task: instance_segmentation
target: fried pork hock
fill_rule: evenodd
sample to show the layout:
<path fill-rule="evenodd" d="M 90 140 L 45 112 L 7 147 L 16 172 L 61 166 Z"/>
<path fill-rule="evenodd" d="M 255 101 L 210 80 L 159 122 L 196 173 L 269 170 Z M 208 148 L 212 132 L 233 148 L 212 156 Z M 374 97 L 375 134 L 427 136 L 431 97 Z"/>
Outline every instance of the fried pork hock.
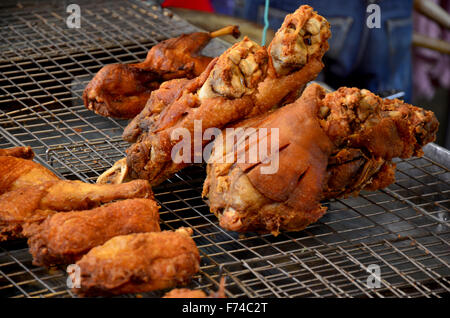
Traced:
<path fill-rule="evenodd" d="M 24 237 L 22 231 L 25 225 L 39 224 L 49 216 L 57 212 L 63 212 L 75 210 L 87 210 L 112 201 L 117 200 L 133 198 L 153 198 L 153 194 L 150 186 L 148 182 L 144 180 L 135 180 L 130 182 L 117 185 L 103 184 L 90 184 L 79 181 L 75 181 L 57 180 L 44 182 L 36 185 L 23 186 L 5 193 L 0 196 L 0 241 L 11 239 Z"/>
<path fill-rule="evenodd" d="M 233 147 L 218 146 L 207 168 L 207 176 L 202 194 L 209 198 L 210 209 L 219 218 L 221 226 L 229 230 L 241 232 L 252 231 L 278 233 L 282 230 L 297 231 L 318 220 L 327 209 L 319 204 L 321 200 L 358 194 L 362 189 L 373 190 L 385 187 L 394 181 L 395 164 L 391 160 L 396 157 L 404 158 L 423 155 L 422 147 L 435 139 L 438 123 L 433 113 L 397 100 L 384 100 L 368 91 L 354 88 L 342 88 L 335 92 L 326 94 L 323 88 L 316 84 L 311 84 L 297 101 L 271 113 L 243 122 L 241 126 L 259 128 L 279 128 L 279 146 L 272 151 L 267 145 L 267 157 L 257 159 L 257 163 L 239 163 L 236 159 L 230 163 L 222 163 L 226 155 L 236 158 L 244 155 L 249 158 L 248 149 L 255 149 L 250 145 L 246 148 L 237 148 L 236 144 L 249 141 L 238 140 Z M 279 155 L 278 169 L 275 173 L 263 174 L 262 169 L 269 167 L 277 151 Z M 267 138 L 257 139 L 257 144 L 267 142 Z"/>
<path fill-rule="evenodd" d="M 10 156 L 25 159 L 33 159 L 34 155 L 34 153 L 31 147 L 13 147 L 15 148 L 4 149 L 0 149 L 0 156 Z"/>
<path fill-rule="evenodd" d="M 178 79 L 164 83 L 159 90 L 153 92 L 145 108 L 126 128 L 123 135 L 124 140 L 136 143 L 127 150 L 127 177 L 146 179 L 153 185 L 157 185 L 193 161 L 194 145 L 191 137 L 191 154 L 186 154 L 189 160 L 173 161 L 172 150 L 181 139 L 173 136 L 181 128 L 186 129 L 194 137 L 194 121 L 201 121 L 201 135 L 209 128 L 221 128 L 232 122 L 257 115 L 279 106 L 293 99 L 301 88 L 308 82 L 316 77 L 323 67 L 321 59 L 328 48 L 327 40 L 330 36 L 329 25 L 325 19 L 315 13 L 310 6 L 302 6 L 294 13 L 288 16 L 267 50 L 247 38 L 234 45 L 212 62 L 200 76 L 192 80 Z M 112 171 L 108 171 L 109 178 L 101 178 L 107 182 L 121 182 Z M 285 57 L 291 53 L 302 61 Z M 123 171 L 123 163 L 116 168 Z M 202 146 L 208 144 L 207 139 Z"/>
<path fill-rule="evenodd" d="M 152 199 L 127 199 L 102 206 L 91 210 L 77 211 L 53 214 L 40 224 L 24 230 L 24 235 L 29 237 L 28 242 L 34 265 L 41 266 L 47 266 L 59 264 L 73 264 L 92 248 L 103 244 L 115 236 L 135 233 L 154 232 L 160 232 L 158 206 Z"/>
<path fill-rule="evenodd" d="M 81 296 L 102 296 L 144 292 L 168 288 L 188 282 L 199 269 L 200 256 L 193 239 L 189 236 L 193 233 L 191 229 L 182 228 L 175 231 L 167 231 L 116 236 L 100 246 L 94 248 L 76 263 L 80 267 L 81 283 L 80 288 L 74 288 L 73 292 Z"/>
<path fill-rule="evenodd" d="M 104 66 L 88 84 L 83 94 L 84 103 L 87 108 L 102 116 L 129 119 L 134 118 L 144 107 L 152 91 L 158 88 L 162 82 L 176 78 L 193 78 L 200 75 L 211 61 L 211 57 L 203 56 L 198 53 L 215 37 L 230 34 L 239 37 L 239 31 L 237 26 L 230 26 L 211 33 L 203 32 L 198 32 L 190 34 L 184 34 L 179 37 L 166 40 L 153 47 L 148 53 L 144 62 L 133 64 L 113 64 Z"/>

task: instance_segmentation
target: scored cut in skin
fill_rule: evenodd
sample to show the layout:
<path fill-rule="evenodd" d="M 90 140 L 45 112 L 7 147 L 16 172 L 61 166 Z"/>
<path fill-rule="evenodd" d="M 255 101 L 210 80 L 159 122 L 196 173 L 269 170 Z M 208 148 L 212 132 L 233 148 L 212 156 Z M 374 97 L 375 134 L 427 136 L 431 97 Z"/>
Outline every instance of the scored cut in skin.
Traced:
<path fill-rule="evenodd" d="M 337 91 L 327 94 L 323 88 L 316 84 L 311 84 L 297 101 L 271 113 L 243 123 L 246 127 L 279 129 L 279 168 L 274 174 L 262 174 L 261 169 L 271 163 L 262 163 L 263 157 L 256 163 L 222 163 L 215 159 L 222 157 L 215 153 L 207 167 L 207 176 L 202 194 L 208 198 L 211 211 L 219 218 L 220 225 L 226 229 L 241 232 L 253 231 L 277 235 L 281 231 L 297 231 L 318 220 L 327 209 L 319 204 L 321 200 L 358 194 L 362 189 L 373 190 L 385 187 L 394 181 L 395 165 L 391 160 L 396 157 L 404 158 L 423 155 L 422 147 L 436 138 L 438 123 L 433 113 L 397 100 L 384 100 L 368 91 L 355 88 L 341 88 Z M 233 148 L 222 147 L 225 156 Z"/>
<path fill-rule="evenodd" d="M 151 232 L 117 236 L 111 239 L 104 244 L 94 248 L 76 263 L 80 268 L 81 279 L 80 280 L 81 286 L 71 290 L 78 295 L 90 297 L 145 292 L 173 287 L 177 285 L 187 283 L 194 274 L 198 272 L 200 265 L 200 255 L 195 243 L 191 237 L 192 229 L 181 228 L 174 231 Z"/>
<path fill-rule="evenodd" d="M 102 116 L 126 119 L 134 118 L 144 107 L 152 91 L 158 88 L 162 82 L 177 78 L 193 78 L 200 75 L 213 58 L 198 54 L 212 38 L 230 34 L 238 38 L 240 33 L 237 26 L 229 26 L 210 33 L 204 32 L 197 32 L 183 35 L 163 41 L 150 49 L 145 60 L 141 63 L 129 64 L 112 64 L 104 66 L 94 77 L 87 86 L 83 94 L 83 100 L 86 108 Z"/>
<path fill-rule="evenodd" d="M 171 157 L 173 147 L 180 141 L 171 139 L 172 132 L 179 128 L 185 128 L 193 137 L 194 133 L 194 121 L 202 120 L 202 133 L 209 128 L 216 128 L 220 129 L 233 122 L 259 115 L 293 100 L 306 83 L 314 79 L 323 67 L 322 57 L 328 48 L 327 40 L 330 35 L 329 24 L 309 6 L 302 6 L 286 18 L 291 24 L 283 24 L 274 39 L 277 43 L 269 45 L 269 52 L 272 46 L 282 46 L 278 51 L 283 52 L 295 44 L 291 42 L 304 41 L 304 37 L 310 38 L 310 34 L 297 32 L 295 36 L 282 30 L 292 24 L 300 30 L 305 29 L 310 20 L 317 20 L 320 26 L 320 31 L 316 39 L 321 41 L 319 46 L 314 42 L 314 47 L 307 55 L 307 64 L 294 64 L 287 59 L 284 74 L 278 74 L 272 63 L 276 53 L 271 56 L 266 49 L 246 38 L 234 45 L 211 63 L 205 71 L 198 78 L 191 80 L 178 80 L 166 82 L 160 89 L 153 92 L 145 108 L 126 128 L 123 135 L 124 140 L 135 143 L 127 151 L 128 177 L 132 179 L 139 178 L 148 180 L 154 187 L 191 163 L 174 163 Z M 206 145 L 209 141 L 204 141 L 202 147 Z M 192 147 L 191 160 L 194 148 Z"/>

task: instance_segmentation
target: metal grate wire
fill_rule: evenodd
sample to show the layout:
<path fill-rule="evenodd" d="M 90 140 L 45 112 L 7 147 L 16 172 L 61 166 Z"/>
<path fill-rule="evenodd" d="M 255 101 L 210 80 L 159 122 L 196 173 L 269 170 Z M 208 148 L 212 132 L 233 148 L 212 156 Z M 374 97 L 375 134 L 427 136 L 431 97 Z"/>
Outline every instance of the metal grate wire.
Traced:
<path fill-rule="evenodd" d="M 333 200 L 323 203 L 330 209 L 323 218 L 303 231 L 283 233 L 277 237 L 248 233 L 243 235 L 223 230 L 200 195 L 205 173 L 203 166 L 189 167 L 153 190 L 160 206 L 162 228 L 169 230 L 188 225 L 194 229 L 194 238 L 202 254 L 201 269 L 189 286 L 207 291 L 217 290 L 221 275 L 227 276 L 227 292 L 229 297 L 441 297 L 450 293 L 450 239 L 449 220 L 450 198 L 450 171 L 448 161 L 437 160 L 427 151 L 424 157 L 397 161 L 397 182 L 381 191 L 361 193 L 359 197 Z M 0 147 L 31 145 L 37 154 L 36 160 L 50 168 L 63 178 L 93 182 L 106 169 L 123 156 L 128 144 L 119 138 L 127 122 L 98 116 L 84 108 L 81 98 L 84 87 L 96 72 L 105 64 L 134 62 L 144 59 L 149 48 L 160 40 L 195 30 L 193 26 L 148 1 L 79 1 L 82 12 L 81 29 L 68 29 L 65 24 L 65 7 L 60 4 L 29 1 L 0 11 L 0 31 L 3 41 L 0 46 Z M 74 297 L 67 288 L 64 267 L 45 268 L 32 266 L 25 240 L 0 244 L 0 297 Z M 371 265 L 379 265 L 381 279 L 379 288 L 367 288 Z M 205 51 L 211 55 L 220 54 L 227 46 L 216 39 Z M 141 296 L 158 297 L 163 292 L 152 292 Z"/>

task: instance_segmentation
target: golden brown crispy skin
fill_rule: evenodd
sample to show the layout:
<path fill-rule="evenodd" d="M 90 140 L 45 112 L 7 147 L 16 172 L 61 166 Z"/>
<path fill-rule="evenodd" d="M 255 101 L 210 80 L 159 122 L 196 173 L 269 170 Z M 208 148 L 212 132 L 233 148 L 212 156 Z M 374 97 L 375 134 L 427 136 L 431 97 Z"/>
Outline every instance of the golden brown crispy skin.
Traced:
<path fill-rule="evenodd" d="M 301 229 L 320 218 L 326 212 L 319 202 L 325 177 L 328 158 L 333 149 L 333 145 L 321 128 L 319 121 L 315 115 L 318 110 L 317 95 L 322 93 L 319 86 L 314 85 L 307 88 L 300 99 L 266 116 L 261 116 L 259 122 L 255 120 L 250 123 L 253 128 L 279 128 L 279 170 L 272 174 L 262 174 L 260 169 L 268 165 L 261 162 L 264 158 L 260 158 L 257 164 L 235 163 L 226 163 L 208 164 L 207 171 L 208 175 L 204 187 L 204 195 L 209 196 L 210 210 L 219 217 L 221 227 L 235 231 L 269 231 L 275 234 L 281 229 L 290 230 L 296 230 Z M 221 153 L 216 153 L 211 162 L 219 161 Z M 268 150 L 268 157 L 272 153 Z"/>
<path fill-rule="evenodd" d="M 114 237 L 102 245 L 94 248 L 76 263 L 80 268 L 81 288 L 73 288 L 73 292 L 81 296 L 90 296 L 113 295 L 142 292 L 163 289 L 186 283 L 199 269 L 200 256 L 197 248 L 188 231 L 182 229 L 174 232 L 170 231 L 124 235 Z"/>
<path fill-rule="evenodd" d="M 56 212 L 45 209 L 39 209 L 39 204 L 42 198 L 46 193 L 45 186 L 28 186 L 7 192 L 0 196 L 0 242 L 12 239 L 23 238 L 22 231 L 24 224 L 28 223 L 32 224 L 41 222 L 50 215 Z"/>
<path fill-rule="evenodd" d="M 220 282 L 219 290 L 216 292 L 211 293 L 209 296 L 204 292 L 201 290 L 193 290 L 185 288 L 179 288 L 173 289 L 165 294 L 162 298 L 226 298 L 225 289 L 225 280 L 223 276 Z"/>
<path fill-rule="evenodd" d="M 423 155 L 422 147 L 435 139 L 439 124 L 433 113 L 398 100 L 384 100 L 367 90 L 344 87 L 327 95 L 321 102 L 321 125 L 336 147 L 335 151 L 330 157 L 328 171 L 330 175 L 328 184 L 324 189 L 324 198 L 329 198 L 352 195 L 356 195 L 363 189 L 374 190 L 385 187 L 395 181 L 395 165 L 391 160 L 396 157 L 405 158 Z"/>
<path fill-rule="evenodd" d="M 363 189 L 373 190 L 384 187 L 393 182 L 395 165 L 390 161 L 395 157 L 406 157 L 423 154 L 421 148 L 436 137 L 438 123 L 433 113 L 397 100 L 385 101 L 368 91 L 354 88 L 342 88 L 335 92 L 326 94 L 320 86 L 313 84 L 308 87 L 297 101 L 265 116 L 244 122 L 244 126 L 259 128 L 279 128 L 279 169 L 273 174 L 262 174 L 261 169 L 271 163 L 262 164 L 263 157 L 256 163 L 242 163 L 236 162 L 220 163 L 221 153 L 215 154 L 207 168 L 207 178 L 204 185 L 203 195 L 208 197 L 211 211 L 217 215 L 221 226 L 230 230 L 242 232 L 249 231 L 270 232 L 276 235 L 281 230 L 300 230 L 321 217 L 325 212 L 325 208 L 320 205 L 320 200 L 350 195 L 356 195 Z M 233 148 L 222 147 L 226 155 Z M 244 154 L 252 149 L 251 145 L 244 150 Z M 262 138 L 255 143 L 261 143 Z"/>
<path fill-rule="evenodd" d="M 260 84 L 256 97 L 258 101 L 258 105 L 260 109 L 268 109 L 272 105 L 277 105 L 282 101 L 284 105 L 291 103 L 298 97 L 298 91 L 302 89 L 305 84 L 315 79 L 323 68 L 322 58 L 328 49 L 329 45 L 327 40 L 331 37 L 330 25 L 326 19 L 315 12 L 311 6 L 303 5 L 292 14 L 287 15 L 283 23 L 268 48 L 269 56 L 270 54 L 268 74 L 270 75 Z"/>
<path fill-rule="evenodd" d="M 162 83 L 159 89 L 153 92 L 147 102 L 145 107 L 126 127 L 122 135 L 123 139 L 129 142 L 135 142 L 139 136 L 147 131 L 152 131 L 156 129 L 156 124 L 161 116 L 161 112 L 180 97 L 186 89 L 192 92 L 200 86 L 195 82 L 197 81 L 185 79 L 176 79 Z"/>
<path fill-rule="evenodd" d="M 148 53 L 144 62 L 133 64 L 115 64 L 104 66 L 96 75 L 87 86 L 83 94 L 84 103 L 86 107 L 100 115 L 128 119 L 135 117 L 144 107 L 152 91 L 158 88 L 163 81 L 178 78 L 192 78 L 198 76 L 208 65 L 212 58 L 198 54 L 213 37 L 228 34 L 240 35 L 237 27 L 232 27 L 226 32 L 217 31 L 212 33 L 200 32 L 189 34 L 184 34 L 178 37 L 166 40 L 153 47 Z"/>
<path fill-rule="evenodd" d="M 246 95 L 240 98 L 210 97 L 201 98 L 196 94 L 205 82 L 210 73 L 206 71 L 202 75 L 188 84 L 180 97 L 162 111 L 152 131 L 140 135 L 136 143 L 127 150 L 127 163 L 131 178 L 137 178 L 149 180 L 152 186 L 159 184 L 190 163 L 184 162 L 173 162 L 172 157 L 172 149 L 179 139 L 171 139 L 172 133 L 178 129 L 183 128 L 190 132 L 192 137 L 194 130 L 194 121 L 202 120 L 202 131 L 209 127 L 222 127 L 228 123 L 240 118 L 250 111 L 252 104 L 252 99 L 250 95 Z M 255 60 L 263 62 L 265 54 L 263 49 L 259 48 L 256 53 Z M 241 44 L 246 45 L 251 42 L 247 38 L 232 47 L 236 48 Z M 217 64 L 221 63 L 220 59 L 216 62 L 212 62 L 208 68 L 209 72 Z"/>
<path fill-rule="evenodd" d="M 70 181 L 60 180 L 58 181 L 49 181 L 36 185 L 20 187 L 14 190 L 7 192 L 0 196 L 0 241 L 15 238 L 23 237 L 22 229 L 25 224 L 32 224 L 39 223 L 49 215 L 57 212 L 77 210 L 84 210 L 96 207 L 103 203 L 107 203 L 116 200 L 132 198 L 153 198 L 153 194 L 148 182 L 144 180 L 137 180 L 119 185 L 101 184 L 90 184 L 77 181 Z"/>
<path fill-rule="evenodd" d="M 29 237 L 28 242 L 34 265 L 41 266 L 48 266 L 58 264 L 73 264 L 91 249 L 104 243 L 115 236 L 134 233 L 155 232 L 160 232 L 158 206 L 155 201 L 148 199 L 127 199 L 102 206 L 91 210 L 75 211 L 64 213 L 58 213 L 51 216 L 39 225 L 28 229 L 24 228 L 24 235 Z"/>
<path fill-rule="evenodd" d="M 34 153 L 31 147 L 13 147 L 15 148 L 4 149 L 0 149 L 0 156 L 9 156 L 26 159 L 33 159 L 34 155 Z"/>
<path fill-rule="evenodd" d="M 208 298 L 208 296 L 201 290 L 193 290 L 185 288 L 181 288 L 177 289 L 174 289 L 166 293 L 163 297 L 164 298 Z"/>
<path fill-rule="evenodd" d="M 78 181 L 61 181 L 53 183 L 47 188 L 47 192 L 41 201 L 39 206 L 58 211 L 66 211 L 87 209 L 115 200 L 119 200 L 133 198 L 153 198 L 153 193 L 148 182 L 144 180 L 134 180 L 129 182 L 118 185 L 108 184 L 91 184 Z"/>
<path fill-rule="evenodd" d="M 41 183 L 49 181 L 56 181 L 60 179 L 53 173 L 41 165 L 30 160 L 8 156 L 0 156 L 0 194 L 22 187 Z"/>
<path fill-rule="evenodd" d="M 146 107 L 125 130 L 123 135 L 124 139 L 136 143 L 127 150 L 127 162 L 129 177 L 149 180 L 152 185 L 158 184 L 189 164 L 185 159 L 180 163 L 172 160 L 172 151 L 180 139 L 172 138 L 172 134 L 181 128 L 186 129 L 190 136 L 194 136 L 194 121 L 202 121 L 201 134 L 208 128 L 220 129 L 233 122 L 264 113 L 291 100 L 302 87 L 319 73 L 323 66 L 321 59 L 328 48 L 327 40 L 330 36 L 329 25 L 325 19 L 315 13 L 310 6 L 302 6 L 294 13 L 288 16 L 268 50 L 246 38 L 234 45 L 218 58 L 212 62 L 200 76 L 192 80 L 167 83 L 163 89 L 153 92 Z M 287 59 L 283 56 L 288 49 L 293 49 L 302 62 L 294 63 L 295 59 Z M 191 137 L 191 148 L 190 161 L 194 163 L 194 138 Z M 297 42 L 307 43 L 301 46 L 296 45 Z M 205 146 L 209 140 L 205 140 L 201 146 Z"/>

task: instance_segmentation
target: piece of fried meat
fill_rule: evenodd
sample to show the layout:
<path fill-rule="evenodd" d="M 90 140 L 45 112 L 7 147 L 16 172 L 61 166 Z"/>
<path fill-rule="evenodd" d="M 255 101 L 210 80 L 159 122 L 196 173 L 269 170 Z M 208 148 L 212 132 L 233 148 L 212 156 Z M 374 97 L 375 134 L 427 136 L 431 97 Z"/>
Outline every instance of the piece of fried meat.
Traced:
<path fill-rule="evenodd" d="M 368 91 L 355 88 L 341 88 L 335 92 L 327 93 L 318 84 L 311 84 L 297 101 L 271 113 L 243 123 L 244 127 L 253 127 L 257 131 L 263 128 L 268 130 L 268 135 L 256 135 L 254 139 L 244 135 L 230 146 L 215 143 L 215 151 L 207 168 L 207 176 L 202 194 L 209 198 L 210 209 L 219 219 L 221 226 L 229 230 L 241 232 L 249 231 L 278 233 L 282 230 L 297 231 L 318 220 L 327 210 L 320 204 L 321 200 L 359 194 L 362 189 L 373 190 L 385 187 L 394 181 L 395 164 L 391 160 L 397 157 L 404 158 L 423 155 L 422 147 L 435 139 L 439 123 L 433 113 L 397 100 L 384 100 Z M 258 151 L 257 160 L 237 160 L 237 158 L 249 158 L 252 151 Z M 272 142 L 270 133 L 278 132 L 278 145 Z M 274 162 L 276 170 L 266 173 Z M 237 147 L 247 143 L 247 147 Z"/>
<path fill-rule="evenodd" d="M 0 241 L 24 237 L 22 231 L 24 225 L 38 224 L 44 220 L 49 216 L 57 212 L 66 212 L 76 210 L 85 210 L 97 207 L 102 204 L 118 200 L 133 198 L 153 198 L 153 193 L 148 182 L 144 180 L 134 180 L 130 182 L 116 185 L 108 184 L 91 184 L 78 181 L 59 180 L 57 181 L 50 181 L 34 185 L 24 186 L 5 193 L 0 196 Z"/>
<path fill-rule="evenodd" d="M 152 91 L 158 88 L 162 82 L 177 78 L 193 78 L 199 75 L 211 61 L 211 57 L 200 55 L 199 52 L 215 37 L 231 34 L 238 38 L 239 31 L 237 26 L 229 26 L 213 32 L 197 32 L 183 35 L 163 41 L 152 48 L 148 53 L 144 62 L 132 64 L 112 64 L 104 66 L 94 77 L 87 86 L 83 94 L 83 100 L 86 107 L 98 114 L 103 116 L 126 119 L 130 119 L 136 116 L 144 107 Z"/>
<path fill-rule="evenodd" d="M 191 236 L 193 230 L 182 228 L 175 231 L 167 231 L 135 234 L 116 236 L 100 246 L 94 248 L 76 263 L 80 269 L 80 288 L 74 288 L 73 292 L 80 296 L 104 296 L 153 291 L 168 288 L 187 283 L 199 269 L 200 256 L 197 248 Z"/>
<path fill-rule="evenodd" d="M 31 228 L 25 228 L 24 235 L 28 237 L 28 243 L 33 260 L 33 265 L 42 266 L 47 266 L 61 264 L 73 264 L 94 247 L 101 245 L 115 236 L 135 233 L 160 232 L 158 206 L 154 200 L 148 199 L 126 199 L 89 210 L 53 214 L 40 224 Z"/>

